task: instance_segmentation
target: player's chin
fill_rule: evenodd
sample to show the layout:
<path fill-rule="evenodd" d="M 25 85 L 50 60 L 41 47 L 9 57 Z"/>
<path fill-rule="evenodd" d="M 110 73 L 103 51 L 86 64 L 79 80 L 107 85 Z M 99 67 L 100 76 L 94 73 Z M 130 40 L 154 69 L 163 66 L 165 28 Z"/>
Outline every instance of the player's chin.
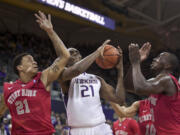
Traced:
<path fill-rule="evenodd" d="M 152 65 L 149 67 L 153 70 L 155 70 L 155 67 Z"/>
<path fill-rule="evenodd" d="M 34 75 L 35 74 L 38 72 L 38 68 L 34 68 L 33 71 Z"/>
<path fill-rule="evenodd" d="M 154 70 L 158 70 L 158 67 L 155 65 L 151 65 L 151 69 Z"/>

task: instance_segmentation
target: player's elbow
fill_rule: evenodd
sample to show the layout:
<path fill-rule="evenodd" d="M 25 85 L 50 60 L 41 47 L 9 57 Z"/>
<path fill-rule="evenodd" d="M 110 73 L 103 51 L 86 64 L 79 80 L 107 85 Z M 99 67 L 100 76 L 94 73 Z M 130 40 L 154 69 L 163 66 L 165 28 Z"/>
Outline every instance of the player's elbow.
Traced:
<path fill-rule="evenodd" d="M 66 53 L 65 52 L 63 56 L 66 60 L 67 58 L 67 62 L 70 58 L 70 54 L 71 53 L 67 52 Z"/>
<path fill-rule="evenodd" d="M 64 55 L 58 58 L 61 58 L 61 64 L 62 62 L 65 67 L 68 62 L 70 58 L 70 55 L 66 54 L 67 55 Z"/>
<path fill-rule="evenodd" d="M 64 52 L 60 55 L 58 55 L 62 58 L 60 59 L 65 59 L 67 62 L 70 58 L 70 54 L 69 51 L 62 51 Z"/>
<path fill-rule="evenodd" d="M 78 64 L 75 64 L 74 69 L 73 67 L 73 72 L 77 75 L 81 74 L 81 73 L 85 72 L 84 67 Z"/>

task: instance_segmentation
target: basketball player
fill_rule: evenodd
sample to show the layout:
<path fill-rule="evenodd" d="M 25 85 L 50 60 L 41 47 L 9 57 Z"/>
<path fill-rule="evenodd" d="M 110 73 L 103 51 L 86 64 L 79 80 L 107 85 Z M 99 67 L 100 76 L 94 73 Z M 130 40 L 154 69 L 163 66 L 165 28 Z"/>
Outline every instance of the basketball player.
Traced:
<path fill-rule="evenodd" d="M 153 121 L 154 126 L 155 126 L 153 130 L 156 130 L 157 135 L 179 135 L 180 133 L 180 121 L 179 117 L 180 113 L 180 93 L 179 91 L 180 87 L 176 78 L 172 75 L 176 68 L 179 68 L 179 62 L 177 58 L 174 54 L 168 52 L 164 52 L 154 59 L 151 65 L 151 68 L 156 71 L 157 71 L 158 75 L 154 78 L 149 79 L 151 80 L 146 80 L 144 76 L 142 74 L 140 67 L 140 61 L 139 46 L 136 44 L 133 44 L 129 45 L 129 56 L 132 66 L 132 70 L 133 82 L 135 90 L 138 94 L 146 95 L 150 97 L 148 99 L 150 103 L 150 109 Z"/>
<path fill-rule="evenodd" d="M 148 99 L 144 99 L 146 100 L 136 101 L 130 106 L 128 107 L 122 106 L 118 106 L 120 105 L 111 102 L 111 105 L 115 111 L 118 115 L 118 116 L 123 117 L 134 117 L 137 113 L 138 115 L 138 122 L 140 130 L 140 134 L 143 135 L 156 135 L 156 131 L 153 124 L 154 119 L 153 118 L 151 114 L 150 107 L 150 102 Z M 144 44 L 143 45 L 139 50 L 140 56 L 140 62 L 142 62 L 147 59 L 148 56 L 151 49 L 151 44 L 148 42 Z M 130 67 L 124 81 L 125 87 L 129 91 L 135 93 L 133 89 L 134 89 L 132 79 L 132 67 Z"/>
<path fill-rule="evenodd" d="M 124 117 L 119 117 L 118 120 L 113 123 L 113 134 L 116 135 L 140 135 L 139 126 L 135 119 Z"/>
<path fill-rule="evenodd" d="M 146 100 L 136 101 L 129 107 L 121 106 L 117 104 L 113 103 L 111 103 L 111 105 L 115 111 L 118 116 L 121 117 L 127 117 L 131 118 L 135 116 L 137 113 L 138 115 L 138 120 L 139 128 L 140 130 L 138 134 L 145 135 L 156 135 L 156 131 L 153 124 L 154 119 L 151 114 L 150 105 L 150 101 L 148 99 L 144 99 Z"/>
<path fill-rule="evenodd" d="M 38 72 L 38 67 L 37 63 L 30 54 L 26 53 L 19 54 L 15 57 L 13 62 L 13 66 L 15 73 L 19 76 L 18 80 L 12 83 L 4 83 L 4 96 L 5 102 L 10 111 L 12 118 L 12 135 L 51 135 L 55 131 L 51 122 L 51 107 L 50 90 L 50 86 L 53 81 L 57 80 L 63 70 L 69 59 L 70 55 L 63 43 L 53 29 L 51 22 L 51 17 L 49 14 L 47 20 L 46 16 L 39 10 L 39 14 L 35 14 L 36 17 L 41 29 L 42 29 L 46 32 L 53 43 L 54 48 L 59 50 L 61 52 L 60 57 L 62 58 L 57 58 L 51 66 L 41 72 Z"/>
<path fill-rule="evenodd" d="M 60 84 L 64 94 L 68 95 L 67 106 L 68 125 L 71 127 L 71 132 L 70 130 L 71 135 L 112 135 L 112 131 L 109 125 L 105 124 L 105 117 L 102 108 L 101 104 L 100 97 L 104 98 L 106 100 L 121 104 L 124 102 L 125 97 L 123 83 L 123 69 L 122 52 L 120 48 L 119 49 L 120 55 L 121 53 L 119 64 L 117 65 L 118 73 L 118 81 L 116 90 L 111 86 L 105 82 L 102 78 L 95 75 L 86 73 L 86 69 L 94 62 L 96 58 L 100 56 L 103 52 L 104 46 L 110 41 L 105 41 L 103 45 L 94 52 L 88 56 L 81 60 L 81 56 L 78 50 L 74 48 L 68 48 L 71 55 L 70 61 L 68 62 L 68 66 L 63 72 L 60 78 Z"/>
<path fill-rule="evenodd" d="M 118 116 L 118 120 L 113 123 L 113 131 L 114 135 L 140 135 L 140 131 L 138 123 L 133 118 L 129 118 L 125 115 L 127 114 L 123 112 L 124 110 L 122 111 L 118 109 L 121 108 L 119 105 L 111 102 L 110 103 L 115 112 Z"/>

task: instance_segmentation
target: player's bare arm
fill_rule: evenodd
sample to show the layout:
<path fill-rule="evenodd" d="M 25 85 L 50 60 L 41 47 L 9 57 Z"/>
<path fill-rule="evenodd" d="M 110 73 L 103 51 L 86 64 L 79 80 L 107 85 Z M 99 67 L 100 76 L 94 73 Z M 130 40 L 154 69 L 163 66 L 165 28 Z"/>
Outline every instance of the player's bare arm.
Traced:
<path fill-rule="evenodd" d="M 131 106 L 127 107 L 118 105 L 118 104 L 111 102 L 110 103 L 112 107 L 115 111 L 119 117 L 134 117 L 137 113 L 139 109 L 140 102 L 139 101 L 135 101 Z"/>
<path fill-rule="evenodd" d="M 168 95 L 170 95 L 172 94 L 171 91 L 165 91 L 171 89 L 173 92 L 176 89 L 171 78 L 171 77 L 166 74 L 161 74 L 158 76 L 152 81 L 152 80 L 150 81 L 146 80 L 141 71 L 140 65 L 140 61 L 139 46 L 136 44 L 131 44 L 129 47 L 129 56 L 132 66 L 133 74 L 132 72 L 134 86 L 135 90 L 137 93 L 145 95 L 156 94 L 164 92 Z"/>
<path fill-rule="evenodd" d="M 1 118 L 8 109 L 4 101 L 4 97 L 3 94 L 0 94 L 0 116 Z"/>
<path fill-rule="evenodd" d="M 120 47 L 118 47 L 118 48 L 120 55 L 119 62 L 117 66 L 116 67 L 118 71 L 118 80 L 117 85 L 115 90 L 111 85 L 110 85 L 105 82 L 105 80 L 100 77 L 99 78 L 101 82 L 101 88 L 100 93 L 102 98 L 104 98 L 104 99 L 109 101 L 114 102 L 121 105 L 124 103 L 125 99 L 125 93 L 123 81 L 123 60 L 122 51 Z"/>
<path fill-rule="evenodd" d="M 126 75 L 124 79 L 124 85 L 127 91 L 128 90 L 130 92 L 135 93 L 133 84 L 132 75 L 132 66 L 130 66 Z M 149 55 L 151 48 L 151 44 L 149 42 L 145 42 L 147 43 L 144 43 L 142 47 L 139 49 L 140 57 L 140 61 L 141 63 L 147 59 Z"/>
<path fill-rule="evenodd" d="M 98 57 L 103 53 L 105 45 L 107 45 L 110 41 L 111 40 L 106 40 L 96 51 L 86 57 L 80 61 L 69 67 L 65 69 L 59 79 L 62 82 L 70 80 L 75 77 L 84 72 L 89 68 L 96 59 Z"/>
<path fill-rule="evenodd" d="M 44 84 L 47 88 L 48 90 L 51 88 L 48 88 L 50 83 L 54 81 L 55 80 L 57 80 L 67 63 L 69 59 L 70 55 L 67 49 L 61 40 L 53 29 L 53 26 L 51 22 L 51 17 L 49 14 L 47 19 L 45 15 L 43 12 L 39 11 L 39 14 L 35 14 L 35 15 L 37 19 L 36 21 L 37 21 L 41 29 L 43 29 L 48 35 L 51 40 L 56 51 L 56 52 L 60 57 L 57 58 L 51 66 L 46 69 L 42 72 L 42 76 L 41 79 Z"/>

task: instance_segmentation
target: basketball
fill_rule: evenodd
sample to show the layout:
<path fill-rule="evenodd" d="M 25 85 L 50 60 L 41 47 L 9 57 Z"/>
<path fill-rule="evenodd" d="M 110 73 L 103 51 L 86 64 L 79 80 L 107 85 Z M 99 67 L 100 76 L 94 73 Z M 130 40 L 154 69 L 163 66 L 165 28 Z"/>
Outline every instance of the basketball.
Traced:
<path fill-rule="evenodd" d="M 118 51 L 114 46 L 110 45 L 106 45 L 104 49 L 103 56 L 102 58 L 101 56 L 96 59 L 96 63 L 100 68 L 105 69 L 110 69 L 116 66 L 118 62 L 119 58 L 119 54 L 120 55 Z"/>

